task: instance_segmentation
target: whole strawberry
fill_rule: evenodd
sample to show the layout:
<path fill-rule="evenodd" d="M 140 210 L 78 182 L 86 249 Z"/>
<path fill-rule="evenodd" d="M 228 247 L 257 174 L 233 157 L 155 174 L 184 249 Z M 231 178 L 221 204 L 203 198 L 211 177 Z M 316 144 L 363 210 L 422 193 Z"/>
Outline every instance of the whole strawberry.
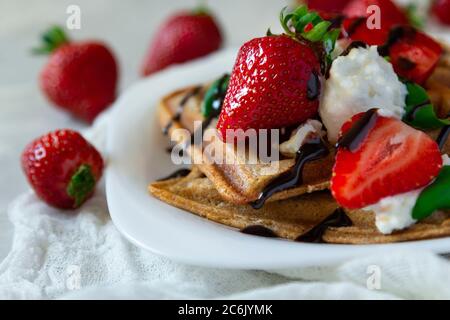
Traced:
<path fill-rule="evenodd" d="M 36 51 L 40 53 L 50 53 L 50 58 L 40 74 L 40 86 L 43 92 L 52 103 L 79 118 L 90 123 L 115 100 L 118 77 L 118 69 L 116 60 L 111 51 L 104 44 L 95 41 L 75 42 L 70 42 L 60 27 L 54 27 L 43 35 L 44 46 Z"/>
<path fill-rule="evenodd" d="M 269 32 L 267 36 L 260 38 L 256 38 L 246 43 L 240 48 L 231 77 L 218 122 L 217 128 L 225 140 L 240 138 L 238 129 L 245 131 L 249 129 L 274 129 L 299 124 L 316 115 L 318 110 L 321 87 L 321 77 L 340 31 L 332 28 L 331 22 L 322 20 L 318 13 L 311 11 L 305 6 L 301 6 L 288 14 L 284 8 L 279 19 L 286 33 L 281 35 L 273 35 Z"/>
<path fill-rule="evenodd" d="M 432 7 L 432 11 L 441 23 L 448 25 L 450 25 L 450 0 L 435 0 Z"/>
<path fill-rule="evenodd" d="M 145 58 L 142 69 L 142 75 L 146 76 L 163 69 L 173 64 L 181 63 L 204 56 L 217 50 L 222 46 L 222 35 L 219 27 L 212 15 L 204 10 L 199 10 L 194 12 L 180 12 L 170 17 L 159 29 L 150 46 L 148 53 Z"/>
<path fill-rule="evenodd" d="M 101 178 L 104 164 L 101 156 L 98 151 L 77 132 L 69 130 L 57 130 L 41 137 L 29 144 L 24 151 L 21 159 L 22 167 L 27 178 L 37 195 L 49 205 L 63 209 L 73 209 L 78 207 L 86 201 L 93 193 L 97 182 Z"/>
<path fill-rule="evenodd" d="M 239 52 L 230 80 L 229 85 L 217 126 L 223 137 L 226 137 L 226 129 L 236 130 L 281 128 L 281 127 L 303 122 L 317 113 L 320 100 L 308 98 L 308 82 L 314 82 L 320 73 L 320 66 L 319 59 L 308 43 L 297 41 L 285 35 L 279 35 L 253 39 L 242 46 Z"/>

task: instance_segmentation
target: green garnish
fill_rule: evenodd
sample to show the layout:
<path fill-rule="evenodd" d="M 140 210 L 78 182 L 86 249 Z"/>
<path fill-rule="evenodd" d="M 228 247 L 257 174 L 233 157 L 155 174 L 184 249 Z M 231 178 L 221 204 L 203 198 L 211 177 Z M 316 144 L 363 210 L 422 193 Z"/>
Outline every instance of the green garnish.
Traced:
<path fill-rule="evenodd" d="M 420 194 L 413 209 L 412 216 L 414 219 L 419 220 L 426 218 L 430 215 L 437 210 L 450 210 L 450 166 L 444 166 L 441 170 L 438 176 L 435 181 L 423 190 Z"/>
<path fill-rule="evenodd" d="M 425 89 L 419 85 L 411 82 L 406 82 L 408 93 L 406 99 L 405 114 L 403 118 L 403 121 L 414 127 L 425 130 L 432 129 L 436 129 L 450 124 L 450 120 L 438 118 L 436 114 L 433 106 Z"/>
<path fill-rule="evenodd" d="M 230 77 L 228 74 L 216 80 L 212 84 L 206 93 L 201 106 L 201 112 L 204 118 L 210 117 L 212 113 L 220 113 L 220 109 L 223 101 L 224 96 L 227 90 Z"/>
<path fill-rule="evenodd" d="M 341 32 L 339 28 L 332 28 L 332 23 L 321 18 L 317 12 L 309 11 L 306 5 L 298 6 L 293 12 L 288 12 L 287 6 L 280 12 L 280 22 L 286 34 L 296 39 L 300 37 L 314 43 L 317 42 L 322 42 L 325 52 L 325 58 L 328 66 L 331 64 L 332 60 L 331 54 L 335 48 L 335 44 Z"/>

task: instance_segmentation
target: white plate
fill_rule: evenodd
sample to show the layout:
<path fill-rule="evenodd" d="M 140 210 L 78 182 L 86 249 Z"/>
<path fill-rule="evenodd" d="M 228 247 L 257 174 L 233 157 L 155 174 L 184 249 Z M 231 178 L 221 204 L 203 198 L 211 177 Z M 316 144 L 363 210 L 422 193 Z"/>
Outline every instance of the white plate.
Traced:
<path fill-rule="evenodd" d="M 383 245 L 342 245 L 297 243 L 279 239 L 270 239 L 242 234 L 232 229 L 196 216 L 187 212 L 170 206 L 150 196 L 147 192 L 147 183 L 171 173 L 175 168 L 171 163 L 169 155 L 165 151 L 169 141 L 162 135 L 155 116 L 155 106 L 162 96 L 180 87 L 207 82 L 231 70 L 237 50 L 228 50 L 201 60 L 166 71 L 144 80 L 127 91 L 119 100 L 114 108 L 108 134 L 108 152 L 110 159 L 106 177 L 106 187 L 108 204 L 113 221 L 117 227 L 126 237 L 139 246 L 174 260 L 194 265 L 228 268 L 253 269 L 270 269 L 330 264 L 363 254 L 372 253 L 377 249 L 381 252 L 398 248 L 413 249 L 425 249 L 440 253 L 450 252 L 450 238 Z"/>

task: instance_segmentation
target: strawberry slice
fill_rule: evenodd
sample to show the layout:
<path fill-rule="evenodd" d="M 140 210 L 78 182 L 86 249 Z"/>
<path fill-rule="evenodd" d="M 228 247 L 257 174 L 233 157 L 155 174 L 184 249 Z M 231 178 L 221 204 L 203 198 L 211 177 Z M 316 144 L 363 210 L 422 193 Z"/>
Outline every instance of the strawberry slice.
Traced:
<path fill-rule="evenodd" d="M 353 0 L 345 7 L 343 11 L 346 18 L 343 23 L 343 31 L 344 35 L 354 41 L 362 41 L 370 45 L 382 45 L 387 41 L 390 29 L 397 25 L 404 25 L 408 24 L 408 19 L 405 13 L 394 3 L 390 0 Z M 373 11 L 369 10 L 371 6 L 377 6 L 380 10 L 380 28 L 368 28 L 368 19 L 373 13 Z M 374 19 L 370 18 L 370 23 Z"/>
<path fill-rule="evenodd" d="M 443 50 L 440 44 L 426 34 L 418 31 L 411 27 L 404 26 L 395 28 L 390 32 L 388 42 L 379 49 L 380 53 L 385 56 L 390 56 L 394 69 L 398 75 L 408 79 L 419 84 L 423 84 L 427 80 L 434 70 L 439 60 Z"/>
<path fill-rule="evenodd" d="M 350 209 L 357 209 L 373 204 L 386 197 L 407 192 L 427 185 L 437 176 L 442 166 L 442 159 L 437 143 L 424 133 L 415 129 L 396 119 L 381 116 L 376 109 L 372 109 L 367 112 L 356 115 L 343 125 L 331 182 L 331 190 L 334 197 L 340 205 Z"/>

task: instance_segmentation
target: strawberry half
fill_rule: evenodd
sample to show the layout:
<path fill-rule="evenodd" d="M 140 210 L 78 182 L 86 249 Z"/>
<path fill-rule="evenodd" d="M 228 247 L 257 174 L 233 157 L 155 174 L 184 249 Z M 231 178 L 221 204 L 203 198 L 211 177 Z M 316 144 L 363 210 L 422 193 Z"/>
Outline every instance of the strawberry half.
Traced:
<path fill-rule="evenodd" d="M 423 84 L 430 76 L 438 63 L 443 50 L 440 44 L 427 35 L 411 27 L 404 26 L 395 28 L 390 32 L 388 42 L 383 46 L 379 48 L 380 54 L 384 56 L 390 56 L 394 69 L 399 76 L 403 77 L 419 84 Z"/>
<path fill-rule="evenodd" d="M 442 166 L 442 160 L 438 144 L 424 133 L 411 127 L 397 119 L 380 116 L 377 109 L 372 109 L 367 112 L 355 115 L 348 122 L 343 125 L 331 182 L 331 190 L 334 197 L 340 205 L 350 209 L 362 208 L 375 203 L 383 198 L 411 191 L 427 185 L 437 176 Z"/>
<path fill-rule="evenodd" d="M 408 18 L 404 12 L 390 0 L 353 0 L 344 9 L 344 15 L 347 17 L 344 21 L 342 26 L 344 35 L 354 41 L 362 41 L 370 45 L 382 45 L 387 41 L 390 29 L 397 25 L 404 25 L 408 24 Z M 373 11 L 367 10 L 371 5 L 380 8 L 380 28 L 368 28 L 368 22 L 373 22 L 371 15 Z M 370 21 L 368 21 L 368 17 L 370 17 Z"/>
<path fill-rule="evenodd" d="M 311 44 L 297 40 L 285 35 L 269 36 L 254 39 L 246 43 L 241 47 L 231 76 L 229 85 L 217 126 L 223 137 L 226 137 L 226 130 L 246 129 L 271 129 L 301 123 L 317 114 L 319 104 L 318 93 L 320 89 L 320 64 Z"/>

